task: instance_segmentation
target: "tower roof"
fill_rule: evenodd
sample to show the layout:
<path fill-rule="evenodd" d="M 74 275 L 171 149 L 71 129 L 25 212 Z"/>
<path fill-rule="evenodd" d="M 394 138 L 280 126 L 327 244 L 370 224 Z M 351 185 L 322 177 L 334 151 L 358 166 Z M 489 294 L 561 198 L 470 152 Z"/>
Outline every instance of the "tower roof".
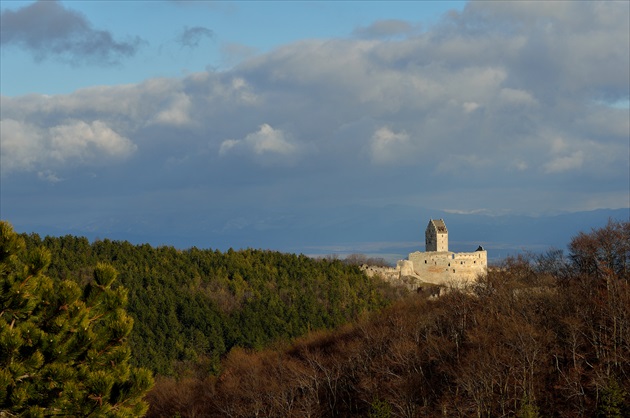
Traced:
<path fill-rule="evenodd" d="M 439 233 L 448 233 L 445 223 L 443 219 L 435 220 L 431 219 L 429 225 L 433 224 L 438 234 Z"/>

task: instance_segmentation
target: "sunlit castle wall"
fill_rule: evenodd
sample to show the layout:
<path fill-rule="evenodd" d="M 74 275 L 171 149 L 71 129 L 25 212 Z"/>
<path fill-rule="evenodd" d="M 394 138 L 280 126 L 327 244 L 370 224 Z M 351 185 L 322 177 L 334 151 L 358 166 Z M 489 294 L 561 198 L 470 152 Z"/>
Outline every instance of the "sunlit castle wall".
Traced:
<path fill-rule="evenodd" d="M 433 283 L 443 285 L 454 285 L 458 286 L 468 283 L 474 282 L 478 276 L 483 275 L 487 273 L 487 251 L 483 250 L 479 250 L 471 253 L 465 252 L 460 253 L 448 252 L 416 252 L 409 254 L 408 258 L 413 264 L 414 271 L 420 278 L 424 282 Z"/>
<path fill-rule="evenodd" d="M 448 233 L 444 221 L 440 220 L 430 220 L 425 233 L 426 247 L 426 252 L 416 252 L 409 254 L 408 260 L 412 262 L 414 271 L 422 281 L 443 285 L 461 285 L 475 281 L 477 277 L 487 273 L 487 252 L 481 246 L 475 252 L 464 252 L 456 253 L 448 251 Z"/>

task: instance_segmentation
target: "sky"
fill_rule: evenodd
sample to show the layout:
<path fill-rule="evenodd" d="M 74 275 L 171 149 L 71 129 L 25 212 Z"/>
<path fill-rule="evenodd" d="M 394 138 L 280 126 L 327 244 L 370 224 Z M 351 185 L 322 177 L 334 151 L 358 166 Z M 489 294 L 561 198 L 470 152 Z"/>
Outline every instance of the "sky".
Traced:
<path fill-rule="evenodd" d="M 59 1 L 1 1 L 0 50 L 0 217 L 23 231 L 76 231 L 90 235 L 171 244 L 175 236 L 200 246 L 250 245 L 256 247 L 299 245 L 298 226 L 321 232 L 336 222 L 350 223 L 364 214 L 387 216 L 392 205 L 438 213 L 533 216 L 630 207 L 630 2 L 360 1 L 345 2 Z M 257 230 L 257 240 L 239 240 L 238 235 Z"/>

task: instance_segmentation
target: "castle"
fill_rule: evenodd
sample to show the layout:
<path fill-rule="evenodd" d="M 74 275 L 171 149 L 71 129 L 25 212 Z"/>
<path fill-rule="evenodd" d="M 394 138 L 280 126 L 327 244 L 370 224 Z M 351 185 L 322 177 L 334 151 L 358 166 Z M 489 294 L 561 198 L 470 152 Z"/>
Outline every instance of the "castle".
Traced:
<path fill-rule="evenodd" d="M 457 253 L 448 251 L 448 231 L 443 219 L 430 220 L 425 232 L 425 252 L 414 252 L 408 255 L 408 262 L 412 263 L 414 273 L 419 276 L 422 281 L 432 283 L 444 285 L 458 285 L 473 281 L 480 275 L 487 274 L 487 252 L 480 245 L 475 252 L 463 252 Z"/>
<path fill-rule="evenodd" d="M 420 283 L 428 283 L 446 286 L 461 286 L 475 281 L 477 277 L 487 273 L 487 252 L 483 247 L 479 246 L 476 251 L 455 253 L 448 250 L 448 231 L 443 219 L 435 220 L 431 219 L 425 231 L 425 252 L 418 251 L 409 254 L 408 259 L 398 261 L 396 268 L 383 268 L 365 267 L 366 274 L 373 275 L 378 274 L 386 280 L 391 282 L 404 285 L 412 290 L 416 290 Z"/>

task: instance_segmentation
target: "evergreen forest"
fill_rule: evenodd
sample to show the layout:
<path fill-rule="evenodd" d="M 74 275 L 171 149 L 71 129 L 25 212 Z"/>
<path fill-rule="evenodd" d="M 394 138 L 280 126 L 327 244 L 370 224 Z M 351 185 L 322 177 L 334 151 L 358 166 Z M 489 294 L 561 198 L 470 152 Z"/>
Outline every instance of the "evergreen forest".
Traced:
<path fill-rule="evenodd" d="M 306 334 L 310 330 L 331 329 L 358 318 L 363 313 L 380 309 L 388 303 L 380 283 L 367 277 L 355 266 L 348 265 L 339 260 L 310 258 L 306 256 L 251 249 L 223 252 L 193 248 L 182 251 L 168 246 L 133 245 L 125 241 L 100 240 L 90 243 L 86 238 L 71 236 L 41 238 L 35 234 L 23 235 L 28 250 L 44 247 L 52 255 L 47 275 L 58 280 L 70 280 L 83 286 L 90 282 L 97 263 L 109 263 L 118 273 L 118 282 L 128 290 L 127 312 L 135 320 L 130 339 L 134 365 L 151 369 L 155 374 L 173 376 L 185 369 L 202 367 L 210 374 L 220 370 L 220 359 L 234 347 L 261 349 L 276 341 L 289 339 Z"/>

